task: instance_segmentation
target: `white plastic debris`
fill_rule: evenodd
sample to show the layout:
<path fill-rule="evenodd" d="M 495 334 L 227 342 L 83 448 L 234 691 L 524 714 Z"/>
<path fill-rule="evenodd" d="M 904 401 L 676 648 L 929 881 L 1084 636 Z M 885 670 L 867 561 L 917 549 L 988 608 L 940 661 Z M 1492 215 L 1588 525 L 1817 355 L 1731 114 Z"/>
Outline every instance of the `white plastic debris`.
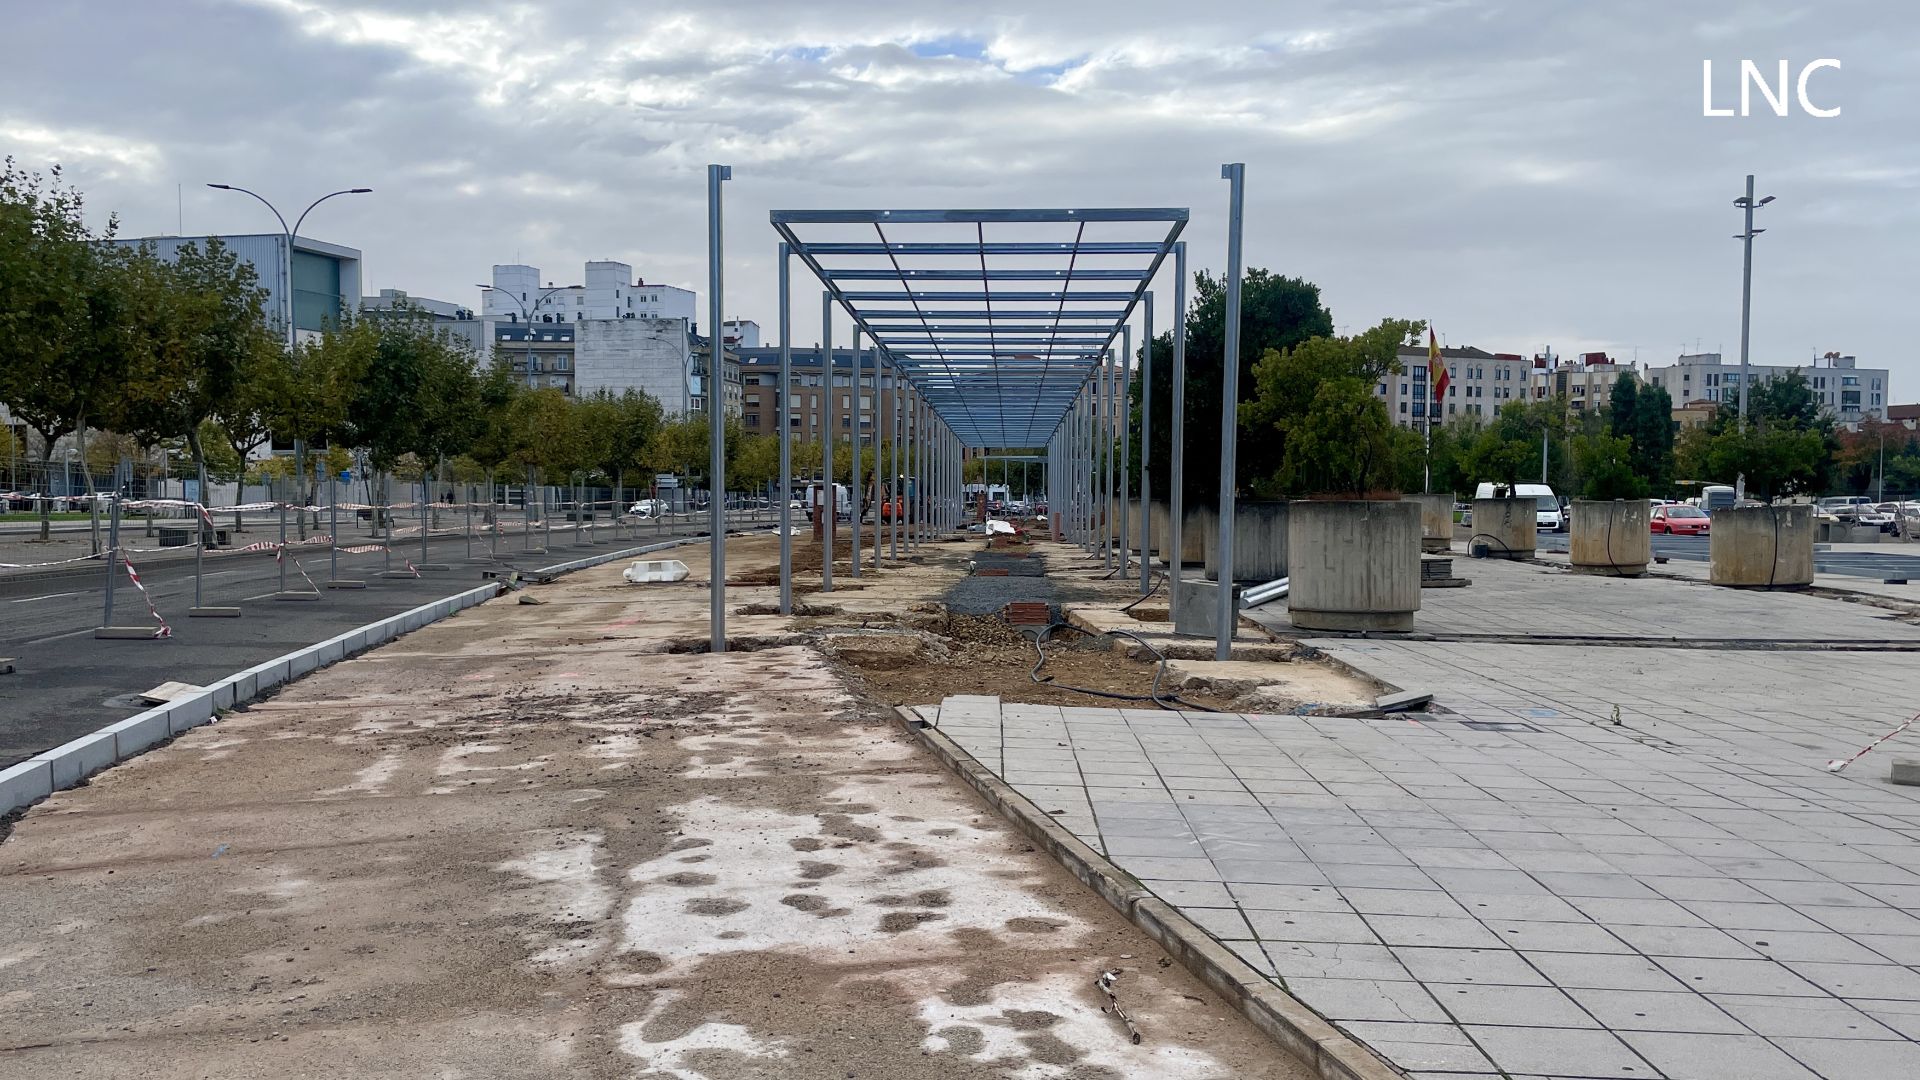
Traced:
<path fill-rule="evenodd" d="M 626 581 L 637 584 L 676 582 L 686 579 L 689 575 L 689 569 L 683 562 L 676 560 L 641 560 L 633 563 L 622 573 Z"/>
<path fill-rule="evenodd" d="M 1011 523 L 998 519 L 988 519 L 985 524 L 987 532 L 1008 535 L 1016 535 L 1016 529 Z"/>

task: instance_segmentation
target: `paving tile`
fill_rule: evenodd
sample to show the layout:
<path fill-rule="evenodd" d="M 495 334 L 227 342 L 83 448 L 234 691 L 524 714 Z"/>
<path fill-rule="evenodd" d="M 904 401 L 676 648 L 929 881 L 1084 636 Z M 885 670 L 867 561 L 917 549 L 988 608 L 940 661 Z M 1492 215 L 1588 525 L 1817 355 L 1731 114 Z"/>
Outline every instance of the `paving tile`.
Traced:
<path fill-rule="evenodd" d="M 1353 910 L 1340 891 L 1330 886 L 1286 885 L 1232 882 L 1227 886 L 1235 901 L 1243 908 L 1254 910 L 1348 912 Z"/>
<path fill-rule="evenodd" d="M 1359 915 L 1336 912 L 1289 912 L 1253 910 L 1244 912 L 1257 937 L 1263 941 L 1298 941 L 1365 944 L 1378 943 L 1378 939 Z"/>
<path fill-rule="evenodd" d="M 1770 960 L 1663 957 L 1657 962 L 1690 989 L 1707 994 L 1754 994 L 1778 996 L 1822 996 L 1822 991 L 1784 965 Z"/>
<path fill-rule="evenodd" d="M 1640 877 L 1641 881 L 1665 897 L 1678 901 L 1755 902 L 1765 904 L 1769 898 L 1748 885 L 1728 878 L 1654 875 Z"/>
<path fill-rule="evenodd" d="M 1456 949 L 1409 947 L 1396 947 L 1391 951 L 1415 978 L 1425 983 L 1467 983 L 1505 985 L 1546 985 L 1549 980 L 1533 967 L 1522 954 L 1506 949 Z"/>
<path fill-rule="evenodd" d="M 1565 923 L 1530 921 L 1483 920 L 1499 941 L 1510 948 L 1523 951 L 1606 953 L 1624 954 L 1635 951 L 1606 928 L 1590 923 Z"/>
<path fill-rule="evenodd" d="M 1395 955 L 1384 945 L 1313 942 L 1278 941 L 1264 943 L 1266 953 L 1281 977 L 1362 979 L 1386 981 L 1412 981 L 1413 977 Z"/>
<path fill-rule="evenodd" d="M 1554 987 L 1491 985 L 1475 983 L 1431 983 L 1425 985 L 1436 1001 L 1458 1022 L 1465 1025 L 1492 1025 L 1558 1028 L 1594 1028 L 1600 1025 L 1562 991 Z"/>
<path fill-rule="evenodd" d="M 1459 1028 L 1449 1024 L 1349 1021 L 1340 1025 L 1403 1069 L 1443 1071 L 1449 1073 L 1491 1070 L 1492 1065 Z"/>
<path fill-rule="evenodd" d="M 1367 914 L 1390 915 L 1418 915 L 1442 917 L 1465 917 L 1469 914 L 1453 897 L 1441 891 L 1351 887 L 1341 889 L 1341 894 L 1354 910 Z"/>
<path fill-rule="evenodd" d="M 1775 903 L 1734 903 L 1714 901 L 1686 901 L 1683 905 L 1706 923 L 1724 929 L 1786 930 L 1819 932 L 1829 929 L 1787 905 Z"/>
<path fill-rule="evenodd" d="M 1629 898 L 1658 900 L 1658 894 L 1629 875 L 1615 872 L 1607 873 L 1571 873 L 1543 871 L 1533 874 L 1534 878 L 1555 895 L 1568 898 Z"/>
<path fill-rule="evenodd" d="M 1105 844 L 1108 854 L 1115 859 L 1138 856 L 1206 859 L 1207 853 L 1198 841 L 1191 838 L 1164 838 L 1115 835 L 1104 835 Z"/>
<path fill-rule="evenodd" d="M 1754 888 L 1777 901 L 1796 906 L 1884 907 L 1886 902 L 1836 881 L 1761 881 L 1752 882 Z"/>
<path fill-rule="evenodd" d="M 1484 893 L 1498 895 L 1549 895 L 1549 890 L 1532 876 L 1516 870 L 1456 869 L 1435 869 L 1428 872 L 1431 878 L 1450 893 Z"/>
<path fill-rule="evenodd" d="M 1502 945 L 1497 937 L 1476 919 L 1465 917 L 1451 918 L 1422 915 L 1385 915 L 1375 914 L 1364 917 L 1379 938 L 1391 946 L 1425 946 L 1455 948 L 1493 948 Z"/>
<path fill-rule="evenodd" d="M 1338 1021 L 1365 1021 L 1447 1023 L 1448 1018 L 1426 989 L 1417 982 L 1352 979 L 1298 977 L 1286 979 L 1285 988 L 1327 1018 Z"/>
<path fill-rule="evenodd" d="M 1779 1048 L 1824 1076 L 1848 1078 L 1886 1077 L 1891 1078 L 1920 1076 L 1920 1044 L 1909 1042 L 1863 1041 L 1832 1039 L 1780 1038 L 1773 1041 Z"/>
<path fill-rule="evenodd" d="M 1162 900 L 1177 907 L 1183 907 L 1188 904 L 1209 907 L 1228 907 L 1235 903 L 1224 883 L 1213 881 L 1179 881 L 1146 878 L 1141 880 L 1143 884 Z"/>
<path fill-rule="evenodd" d="M 1872 964 L 1911 963 L 1915 960 L 1885 954 L 1863 939 L 1827 932 L 1737 930 L 1727 933 L 1761 955 L 1774 960 Z M 1876 940 L 1909 943 L 1913 948 L 1913 956 L 1920 959 L 1920 938 L 1887 935 Z"/>
<path fill-rule="evenodd" d="M 1846 963 L 1790 961 L 1784 964 L 1797 974 L 1838 997 L 1850 999 L 1862 998 L 1920 1000 L 1920 973 L 1907 967 L 1888 964 L 1878 965 Z"/>
<path fill-rule="evenodd" d="M 1844 933 L 1920 935 L 1920 918 L 1889 907 L 1880 908 L 1800 906 L 1797 911 L 1833 930 Z"/>
<path fill-rule="evenodd" d="M 1630 925 L 1608 923 L 1608 930 L 1639 952 L 1651 956 L 1704 957 L 1755 959 L 1762 955 L 1731 935 L 1711 927 Z"/>
<path fill-rule="evenodd" d="M 1327 880 L 1340 887 L 1401 889 L 1414 890 L 1436 890 L 1440 887 L 1433 878 L 1418 868 L 1410 866 L 1383 866 L 1328 862 L 1317 864 Z"/>
<path fill-rule="evenodd" d="M 1596 922 L 1609 925 L 1676 926 L 1704 926 L 1704 920 L 1676 902 L 1659 898 L 1645 899 L 1624 899 L 1604 897 L 1571 897 L 1568 902 Z"/>
<path fill-rule="evenodd" d="M 1653 1075 L 1646 1062 L 1617 1037 L 1606 1031 L 1579 1029 L 1468 1026 L 1468 1033 L 1494 1063 L 1509 1074 L 1545 1075 L 1570 1073 L 1585 1078 L 1632 1078 L 1642 1080 Z"/>
<path fill-rule="evenodd" d="M 1655 1032 L 1624 1032 L 1621 1037 L 1646 1059 L 1669 1076 L 1698 1080 L 1816 1080 L 1816 1075 L 1775 1046 L 1759 1036 Z M 1838 1077 L 1863 1077 L 1870 1074 L 1842 1073 Z"/>
<path fill-rule="evenodd" d="M 1587 989 L 1574 989 L 1567 992 L 1606 1028 L 1616 1031 L 1647 1031 L 1746 1034 L 1748 1029 L 1706 997 L 1689 992 L 1681 993 Z"/>
<path fill-rule="evenodd" d="M 1873 1019 L 1861 1006 L 1827 997 L 1780 997 L 1749 995 L 1709 995 L 1716 1005 L 1756 1034 L 1769 1037 L 1792 1037 L 1854 1039 L 1899 1039 L 1899 1034 Z M 1920 1016 L 1920 1004 L 1915 1004 L 1916 1016 Z"/>
<path fill-rule="evenodd" d="M 1909 1039 L 1920 1041 L 1920 1002 L 1876 1000 L 1863 1000 L 1852 1003 L 1879 1022 Z"/>
<path fill-rule="evenodd" d="M 1184 906 L 1179 911 L 1216 938 L 1225 941 L 1250 941 L 1256 938 L 1238 906 L 1217 907 Z"/>
<path fill-rule="evenodd" d="M 1521 955 L 1556 985 L 1567 988 L 1661 991 L 1682 991 L 1690 988 L 1645 957 L 1631 954 L 1562 953 L 1528 950 Z"/>
<path fill-rule="evenodd" d="M 1123 869 L 1137 877 L 1142 878 L 1195 881 L 1218 881 L 1223 879 L 1210 859 L 1202 858 L 1191 858 L 1140 856 L 1136 857 L 1120 857 L 1115 860 Z"/>
<path fill-rule="evenodd" d="M 1306 862 L 1288 862 L 1270 860 L 1218 858 L 1213 861 L 1219 871 L 1221 879 L 1228 882 L 1285 885 L 1323 885 L 1329 883 L 1322 867 Z"/>
<path fill-rule="evenodd" d="M 1564 900 L 1546 895 L 1497 895 L 1455 891 L 1452 896 L 1474 916 L 1483 919 L 1522 921 L 1574 922 L 1588 921 L 1584 915 Z"/>

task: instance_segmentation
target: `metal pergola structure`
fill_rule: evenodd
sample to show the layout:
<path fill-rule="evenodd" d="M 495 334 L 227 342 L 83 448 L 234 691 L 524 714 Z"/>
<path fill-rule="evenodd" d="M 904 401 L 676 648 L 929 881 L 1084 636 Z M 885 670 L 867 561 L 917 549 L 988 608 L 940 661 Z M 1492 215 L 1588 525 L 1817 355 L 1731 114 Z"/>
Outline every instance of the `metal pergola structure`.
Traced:
<path fill-rule="evenodd" d="M 1143 315 L 1144 364 L 1151 364 L 1153 282 L 1172 263 L 1176 313 L 1185 311 L 1185 208 L 1080 208 L 1076 209 L 981 209 L 773 210 L 769 219 L 778 236 L 780 366 L 777 422 L 783 487 L 790 480 L 791 264 L 795 257 L 822 285 L 821 349 L 831 358 L 836 309 L 850 324 L 854 369 L 844 396 L 833 363 L 823 364 L 823 509 L 832 510 L 835 434 L 847 428 L 855 482 L 850 486 L 853 576 L 861 574 L 862 438 L 893 458 L 873 463 L 894 512 L 875 514 L 871 565 L 879 565 L 885 532 L 894 555 L 963 522 L 963 463 L 970 457 L 1042 448 L 1051 516 L 1058 532 L 1125 573 L 1133 531 L 1128 520 L 1133 317 Z M 1172 552 L 1179 552 L 1184 331 L 1175 317 Z M 718 328 L 722 303 L 720 182 L 731 177 L 729 166 L 709 166 L 712 325 Z M 780 610 L 791 612 L 791 525 L 788 499 L 782 498 Z M 715 554 L 712 650 L 724 651 L 723 563 Z M 1151 529 L 1144 511 L 1138 524 L 1139 590 L 1151 591 Z M 722 394 L 709 392 L 714 476 L 723 468 Z M 831 592 L 835 513 L 822 512 L 823 590 Z M 1225 656 L 1234 623 L 1230 590 L 1223 589 L 1219 654 Z M 1231 544 L 1231 480 L 1221 514 L 1222 544 Z M 863 336 L 872 345 L 871 397 L 860 357 Z M 1180 581 L 1177 553 L 1170 563 L 1169 584 L 1176 604 Z M 1152 410 L 1143 408 L 1143 473 Z M 1238 260 L 1238 213 L 1228 246 Z M 1150 502 L 1149 477 L 1142 475 L 1141 508 Z M 834 424 L 836 399 L 851 413 Z M 1230 278 L 1230 306 L 1239 293 L 1237 275 Z M 877 415 L 886 387 L 889 416 Z M 1231 422 L 1224 460 L 1232 461 Z"/>

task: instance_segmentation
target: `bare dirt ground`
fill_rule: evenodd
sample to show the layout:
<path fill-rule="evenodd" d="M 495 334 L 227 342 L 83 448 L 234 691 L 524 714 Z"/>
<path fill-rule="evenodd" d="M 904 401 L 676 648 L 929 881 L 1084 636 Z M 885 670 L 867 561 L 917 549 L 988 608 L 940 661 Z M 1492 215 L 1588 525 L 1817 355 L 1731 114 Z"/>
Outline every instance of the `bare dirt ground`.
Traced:
<path fill-rule="evenodd" d="M 623 585 L 616 564 L 531 590 L 542 606 L 498 600 L 314 676 L 32 809 L 0 852 L 0 1077 L 325 1077 L 1026 1078 L 1292 1078 L 1309 1075 L 1074 880 L 1009 829 L 805 645 L 713 656 L 662 652 L 663 643 L 705 633 L 704 590 Z M 1092 983 L 1109 968 L 1146 1039 L 1131 1046 Z M 898 607 L 897 571 L 831 602 Z M 730 572 L 765 566 L 777 539 L 729 543 Z M 735 616 L 729 626 L 746 636 L 787 632 L 779 618 Z M 741 587 L 741 604 L 766 603 L 773 590 Z M 677 554 L 704 575 L 701 550 Z"/>

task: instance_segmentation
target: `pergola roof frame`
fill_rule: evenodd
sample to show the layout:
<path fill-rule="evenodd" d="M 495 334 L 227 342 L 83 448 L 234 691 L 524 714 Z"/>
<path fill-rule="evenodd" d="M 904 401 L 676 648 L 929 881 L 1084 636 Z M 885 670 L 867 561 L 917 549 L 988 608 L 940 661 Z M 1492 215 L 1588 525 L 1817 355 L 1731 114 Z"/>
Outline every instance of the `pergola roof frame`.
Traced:
<path fill-rule="evenodd" d="M 771 223 L 854 324 L 916 389 L 964 445 L 975 448 L 1046 445 L 1089 378 L 1094 377 L 1183 231 L 1189 216 L 1184 208 L 1094 208 L 1088 209 L 922 210 L 808 210 L 771 212 Z M 985 225 L 1048 224 L 1077 226 L 1073 240 L 1061 242 L 986 240 Z M 901 241 L 886 235 L 888 226 L 973 224 L 975 241 Z M 875 241 L 806 242 L 795 227 L 809 225 L 872 225 Z M 1121 241 L 1084 239 L 1088 223 L 1129 223 L 1164 226 L 1164 235 Z M 1061 259 L 1063 267 L 989 267 L 989 255 Z M 977 268 L 915 266 L 902 262 L 919 257 L 969 257 L 980 260 Z M 1081 255 L 1110 259 L 1147 255 L 1130 267 L 1080 266 Z M 828 265 L 847 257 L 885 257 L 887 267 Z M 899 291 L 845 288 L 846 283 L 897 281 Z M 996 288 L 998 282 L 1053 282 L 1058 289 Z M 1098 282 L 1108 289 L 1075 291 L 1074 282 Z M 1069 309 L 1068 304 L 1109 304 L 1098 310 Z M 1130 285 L 1124 292 L 1110 289 L 1116 282 Z M 975 305 L 958 309 L 928 305 Z"/>

